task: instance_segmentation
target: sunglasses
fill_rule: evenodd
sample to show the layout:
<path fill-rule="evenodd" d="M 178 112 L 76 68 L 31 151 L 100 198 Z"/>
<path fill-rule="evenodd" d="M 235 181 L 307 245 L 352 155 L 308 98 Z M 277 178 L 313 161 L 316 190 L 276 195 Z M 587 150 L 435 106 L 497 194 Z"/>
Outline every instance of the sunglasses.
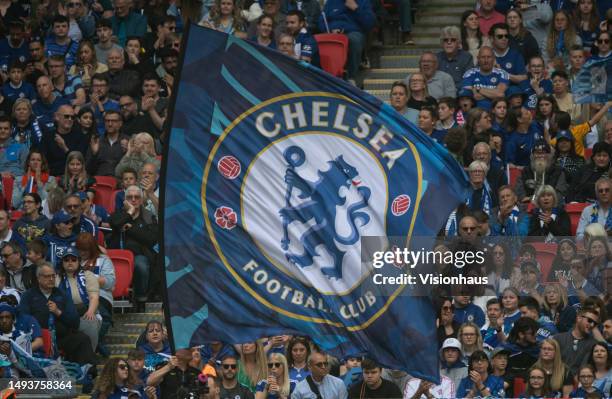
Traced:
<path fill-rule="evenodd" d="M 282 363 L 278 362 L 272 362 L 267 364 L 268 368 L 280 368 L 282 365 Z"/>
<path fill-rule="evenodd" d="M 77 209 L 82 205 L 78 204 L 72 204 L 70 205 L 66 205 L 65 208 L 68 209 Z"/>
<path fill-rule="evenodd" d="M 586 316 L 582 316 L 587 320 L 587 322 L 590 324 L 597 327 L 598 323 L 597 321 L 590 318 Z"/>
<path fill-rule="evenodd" d="M 124 370 L 128 369 L 130 367 L 126 364 L 119 364 L 118 367 L 119 369 Z"/>
<path fill-rule="evenodd" d="M 507 34 L 498 34 L 500 35 L 495 35 L 495 38 L 498 39 L 508 39 L 509 37 L 509 35 Z"/>
<path fill-rule="evenodd" d="M 477 227 L 461 227 L 461 230 L 464 231 L 473 231 L 477 230 Z"/>
<path fill-rule="evenodd" d="M 229 370 L 228 369 L 236 370 L 237 369 L 237 365 L 235 364 L 224 364 L 222 365 L 223 369 Z"/>
<path fill-rule="evenodd" d="M 62 116 L 64 119 L 73 120 L 75 119 L 75 115 L 73 114 L 63 114 Z"/>
<path fill-rule="evenodd" d="M 597 42 L 599 44 L 608 44 L 610 43 L 610 39 L 598 39 Z"/>

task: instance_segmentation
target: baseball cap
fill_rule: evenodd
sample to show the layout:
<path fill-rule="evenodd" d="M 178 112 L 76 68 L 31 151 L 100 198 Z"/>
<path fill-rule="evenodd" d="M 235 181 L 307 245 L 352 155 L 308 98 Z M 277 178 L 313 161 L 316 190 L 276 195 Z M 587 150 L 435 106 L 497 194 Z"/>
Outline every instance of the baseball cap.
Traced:
<path fill-rule="evenodd" d="M 52 223 L 53 225 L 61 223 L 65 223 L 73 219 L 73 217 L 66 212 L 66 211 L 62 209 L 55 213 L 52 219 Z"/>
<path fill-rule="evenodd" d="M 566 139 L 572 141 L 574 141 L 574 138 L 572 134 L 567 130 L 563 130 L 559 132 L 558 132 L 556 136 L 556 140 L 558 141 L 562 139 Z"/>
<path fill-rule="evenodd" d="M 535 142 L 531 152 L 533 153 L 538 152 L 543 152 L 550 153 L 551 151 L 550 147 L 546 141 L 541 139 L 540 139 Z"/>
<path fill-rule="evenodd" d="M 473 92 L 471 90 L 467 89 L 462 89 L 460 90 L 459 90 L 457 98 L 466 97 L 470 98 L 474 98 Z"/>
<path fill-rule="evenodd" d="M 492 359 L 496 356 L 501 354 L 509 356 L 511 353 L 511 351 L 502 347 L 496 347 L 491 353 L 490 358 Z"/>
<path fill-rule="evenodd" d="M 70 246 L 62 253 L 64 254 L 59 255 L 60 259 L 63 259 L 64 257 L 71 256 L 78 258 L 79 257 L 79 253 L 77 249 L 74 247 Z"/>
<path fill-rule="evenodd" d="M 454 338 L 447 338 L 443 343 L 442 347 L 439 351 L 439 355 L 442 356 L 444 350 L 448 348 L 454 348 L 460 351 L 461 353 L 461 344 L 458 339 Z"/>

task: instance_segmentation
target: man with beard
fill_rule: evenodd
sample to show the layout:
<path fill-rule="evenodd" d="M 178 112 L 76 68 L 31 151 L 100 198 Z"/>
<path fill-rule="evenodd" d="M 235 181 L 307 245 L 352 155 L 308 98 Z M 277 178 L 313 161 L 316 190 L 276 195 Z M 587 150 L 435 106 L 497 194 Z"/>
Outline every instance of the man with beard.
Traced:
<path fill-rule="evenodd" d="M 141 132 L 151 132 L 157 129 L 156 128 L 151 119 L 141 111 L 139 109 L 138 104 L 135 98 L 128 95 L 119 97 L 119 101 L 120 111 L 124 122 L 121 129 L 121 133 L 129 137 Z"/>
<path fill-rule="evenodd" d="M 530 165 L 524 168 L 516 183 L 516 192 L 518 197 L 523 204 L 529 204 L 540 186 L 547 185 L 554 187 L 557 193 L 557 197 L 561 200 L 565 197 L 568 187 L 564 170 L 554 163 L 550 147 L 544 140 L 539 140 L 534 145 L 531 155 L 531 160 Z"/>
<path fill-rule="evenodd" d="M 100 135 L 105 130 L 104 117 L 104 113 L 111 110 L 118 111 L 120 108 L 118 102 L 108 98 L 110 81 L 108 74 L 98 73 L 92 76 L 91 80 L 92 82 L 90 98 L 90 103 L 86 105 L 93 110 L 95 119 L 97 123 L 97 130 Z"/>
<path fill-rule="evenodd" d="M 159 78 L 153 74 L 148 74 L 143 77 L 142 91 L 143 95 L 139 102 L 140 104 L 140 108 L 145 118 L 149 119 L 154 127 L 154 129 L 146 131 L 155 138 L 160 136 L 166 117 L 166 113 L 169 101 L 168 97 L 160 97 L 161 83 Z"/>
<path fill-rule="evenodd" d="M 224 357 L 221 362 L 221 366 L 222 382 L 220 388 L 220 399 L 253 399 L 254 397 L 252 392 L 246 387 L 238 382 L 237 376 L 238 372 L 238 365 L 236 356 L 231 354 Z"/>
<path fill-rule="evenodd" d="M 159 56 L 161 59 L 161 64 L 157 67 L 155 71 L 161 80 L 161 93 L 163 93 L 165 97 L 170 97 L 174 84 L 174 80 L 177 75 L 178 59 L 178 53 L 174 48 L 165 47 L 159 50 Z"/>

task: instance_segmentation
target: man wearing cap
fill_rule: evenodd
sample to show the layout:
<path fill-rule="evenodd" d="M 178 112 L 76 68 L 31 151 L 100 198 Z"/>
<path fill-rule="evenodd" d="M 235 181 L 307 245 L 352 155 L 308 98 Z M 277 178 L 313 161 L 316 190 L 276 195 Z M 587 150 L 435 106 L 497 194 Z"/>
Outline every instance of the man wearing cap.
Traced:
<path fill-rule="evenodd" d="M 0 343 L 0 353 L 8 355 L 5 344 L 9 339 L 19 346 L 26 352 L 31 355 L 41 349 L 44 345 L 40 326 L 37 320 L 31 316 L 25 314 L 17 315 L 17 308 L 3 301 L 0 305 Z"/>
<path fill-rule="evenodd" d="M 51 223 L 51 234 L 48 235 L 46 242 L 48 246 L 48 256 L 49 262 L 59 269 L 61 266 L 61 258 L 64 252 L 70 247 L 75 245 L 77 232 L 75 232 L 75 225 L 77 219 L 68 214 L 65 209 L 61 209 L 54 214 Z M 80 199 L 79 202 L 79 208 L 80 206 Z"/>
<path fill-rule="evenodd" d="M 438 65 L 439 70 L 447 73 L 452 77 L 456 88 L 460 88 L 463 76 L 467 70 L 473 67 L 473 58 L 470 53 L 460 48 L 461 42 L 461 33 L 458 27 L 454 26 L 447 26 L 442 28 L 440 38 L 443 50 L 437 53 Z"/>
<path fill-rule="evenodd" d="M 477 106 L 486 110 L 490 110 L 492 101 L 499 98 L 503 98 L 510 81 L 508 73 L 501 69 L 495 67 L 495 56 L 491 47 L 484 46 L 480 48 L 478 55 L 478 67 L 468 70 L 463 77 L 462 89 L 470 90 L 473 94 Z"/>
<path fill-rule="evenodd" d="M 564 170 L 566 175 L 566 179 L 570 187 L 574 178 L 584 164 L 585 162 L 584 158 L 576 154 L 575 149 L 574 138 L 570 131 L 566 130 L 563 130 L 558 132 L 555 138 L 556 143 L 555 150 L 555 161 L 556 165 Z"/>
<path fill-rule="evenodd" d="M 467 365 L 461 361 L 462 356 L 461 347 L 461 343 L 455 338 L 447 338 L 444 342 L 439 352 L 440 360 L 440 375 L 449 378 L 452 383 L 452 394 L 448 397 L 454 397 L 457 389 L 462 379 L 468 376 L 468 372 Z"/>
<path fill-rule="evenodd" d="M 4 270 L 7 276 L 7 280 L 6 285 L 17 290 L 19 293 L 23 293 L 28 289 L 36 285 L 35 266 L 30 265 L 26 265 L 21 247 L 16 242 L 7 242 L 0 250 L 0 256 L 2 256 Z"/>
<path fill-rule="evenodd" d="M 97 238 L 98 230 L 96 223 L 83 215 L 82 199 L 86 199 L 86 193 L 81 192 L 77 194 L 72 194 L 64 198 L 63 209 L 70 217 L 74 222 L 74 227 L 73 229 L 76 234 L 85 232 L 91 234 Z"/>
<path fill-rule="evenodd" d="M 549 185 L 555 188 L 559 202 L 561 206 L 568 190 L 568 186 L 564 170 L 556 165 L 553 161 L 550 146 L 543 140 L 537 140 L 533 147 L 530 158 L 530 165 L 524 168 L 515 185 L 516 193 L 520 201 L 524 204 L 526 204 L 533 200 L 535 194 L 542 185 Z"/>
<path fill-rule="evenodd" d="M 577 240 L 582 240 L 584 237 L 584 233 L 586 226 L 592 223 L 598 223 L 603 226 L 609 235 L 612 231 L 612 210 L 610 209 L 612 204 L 612 180 L 603 176 L 595 182 L 595 194 L 597 199 L 596 202 L 584 208 L 581 214 L 576 233 Z"/>
<path fill-rule="evenodd" d="M 491 363 L 492 371 L 492 375 L 504 379 L 504 388 L 508 393 L 511 383 L 506 381 L 508 360 L 511 353 L 510 351 L 502 347 L 498 347 L 493 350 L 490 354 Z"/>
<path fill-rule="evenodd" d="M 55 286 L 56 273 L 54 267 L 47 262 L 38 267 L 36 273 L 38 281 L 38 286 L 27 290 L 23 295 L 18 308 L 19 313 L 31 315 L 37 320 L 41 327 L 55 332 L 56 336 L 57 348 L 64 352 L 66 360 L 78 363 L 81 365 L 88 364 L 96 365 L 97 361 L 96 356 L 92 349 L 89 339 L 85 334 L 79 331 L 79 316 L 71 298 Z"/>

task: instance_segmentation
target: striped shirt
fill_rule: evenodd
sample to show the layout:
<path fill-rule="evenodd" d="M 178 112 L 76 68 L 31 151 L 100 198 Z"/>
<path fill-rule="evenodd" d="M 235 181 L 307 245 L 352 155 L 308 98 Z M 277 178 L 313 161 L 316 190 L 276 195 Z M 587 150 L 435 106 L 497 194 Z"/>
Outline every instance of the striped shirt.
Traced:
<path fill-rule="evenodd" d="M 68 44 L 62 45 L 57 43 L 55 37 L 49 37 L 46 42 L 46 56 L 49 57 L 53 55 L 61 55 L 65 57 L 65 64 L 67 69 L 71 67 L 75 63 L 76 59 L 76 55 L 79 44 L 77 41 L 71 40 Z"/>
<path fill-rule="evenodd" d="M 55 95 L 64 99 L 71 102 L 76 98 L 76 91 L 83 87 L 81 78 L 79 75 L 75 75 L 65 74 L 65 82 L 63 90 L 59 90 L 55 85 L 53 91 Z"/>

